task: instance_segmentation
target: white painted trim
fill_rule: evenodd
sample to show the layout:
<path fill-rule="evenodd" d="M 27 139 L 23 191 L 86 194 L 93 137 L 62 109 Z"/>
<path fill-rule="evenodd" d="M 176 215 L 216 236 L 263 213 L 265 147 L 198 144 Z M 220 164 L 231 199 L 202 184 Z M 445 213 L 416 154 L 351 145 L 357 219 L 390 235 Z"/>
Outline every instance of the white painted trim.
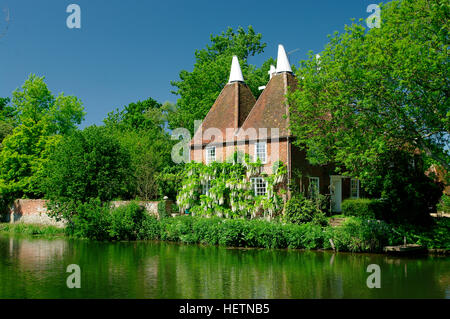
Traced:
<path fill-rule="evenodd" d="M 264 158 L 264 162 L 262 159 L 261 162 L 263 164 L 267 164 L 267 154 L 268 156 L 267 147 L 267 142 L 265 141 L 261 141 L 263 142 L 255 142 L 254 145 L 255 163 L 258 159 L 257 145 L 260 144 L 264 144 L 264 153 L 265 151 Z"/>
<path fill-rule="evenodd" d="M 206 164 L 209 164 L 215 161 L 216 161 L 216 146 L 209 146 L 205 148 L 206 156 Z M 214 158 L 212 161 L 209 156 L 209 152 L 208 151 L 212 149 L 214 149 Z"/>

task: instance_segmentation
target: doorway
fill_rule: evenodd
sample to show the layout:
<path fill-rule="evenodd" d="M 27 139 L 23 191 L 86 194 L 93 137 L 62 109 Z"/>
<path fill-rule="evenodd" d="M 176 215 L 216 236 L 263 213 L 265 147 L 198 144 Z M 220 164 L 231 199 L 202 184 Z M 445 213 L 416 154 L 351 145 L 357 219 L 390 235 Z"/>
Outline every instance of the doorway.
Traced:
<path fill-rule="evenodd" d="M 330 176 L 330 184 L 331 204 L 331 208 L 332 212 L 340 213 L 341 212 L 342 192 L 342 177 L 340 176 Z"/>

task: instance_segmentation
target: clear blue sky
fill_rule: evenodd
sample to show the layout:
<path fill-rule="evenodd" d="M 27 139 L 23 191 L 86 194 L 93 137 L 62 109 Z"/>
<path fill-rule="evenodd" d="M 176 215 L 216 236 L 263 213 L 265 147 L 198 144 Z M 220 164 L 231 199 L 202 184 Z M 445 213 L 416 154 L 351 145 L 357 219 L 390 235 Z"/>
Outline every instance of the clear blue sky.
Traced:
<path fill-rule="evenodd" d="M 170 80 L 176 80 L 181 69 L 192 70 L 195 50 L 206 47 L 210 34 L 217 34 L 229 27 L 252 25 L 257 32 L 262 34 L 267 47 L 264 53 L 249 60 L 251 64 L 260 65 L 269 57 L 276 57 L 277 44 L 283 43 L 287 51 L 298 50 L 290 56 L 291 63 L 296 63 L 305 58 L 308 51 L 320 52 L 327 42 L 327 35 L 337 30 L 342 32 L 344 24 L 349 24 L 351 18 L 366 18 L 371 14 L 366 12 L 368 4 L 381 2 L 374 0 L 304 0 L 286 1 L 242 0 L 238 1 L 192 0 L 187 1 L 111 0 L 0 0 L 0 19 L 4 20 L 2 9 L 8 6 L 11 20 L 6 35 L 0 38 L 0 97 L 11 96 L 11 92 L 21 86 L 30 73 L 46 77 L 46 83 L 55 95 L 61 92 L 81 98 L 88 116 L 82 126 L 100 124 L 108 112 L 131 102 L 152 97 L 161 102 L 169 101 L 176 102 L 177 96 L 171 94 Z M 81 29 L 68 29 L 66 25 L 66 7 L 73 2 L 81 7 Z M 3 20 L 0 24 L 0 35 L 4 24 Z"/>

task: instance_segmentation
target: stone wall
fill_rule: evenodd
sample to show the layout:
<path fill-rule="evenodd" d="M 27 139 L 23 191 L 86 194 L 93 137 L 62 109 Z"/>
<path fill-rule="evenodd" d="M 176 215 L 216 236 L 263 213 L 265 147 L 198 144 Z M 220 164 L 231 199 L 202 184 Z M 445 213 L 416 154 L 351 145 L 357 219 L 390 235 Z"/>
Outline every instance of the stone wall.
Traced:
<path fill-rule="evenodd" d="M 18 223 L 20 222 L 28 224 L 52 225 L 58 227 L 64 227 L 65 223 L 63 220 L 58 222 L 47 214 L 46 200 L 36 199 L 19 199 L 14 201 L 14 202 L 4 216 L 4 221 L 11 223 Z M 138 203 L 144 207 L 149 214 L 159 218 L 158 209 L 158 201 L 139 201 Z M 130 201 L 114 201 L 110 203 L 112 207 L 118 207 L 130 203 Z M 166 202 L 166 210 L 170 215 L 170 211 L 172 202 L 168 199 Z"/>
<path fill-rule="evenodd" d="M 52 218 L 47 214 L 46 201 L 39 199 L 19 199 L 14 201 L 14 202 L 6 213 L 6 222 L 13 223 L 18 223 L 20 222 L 28 224 L 32 224 L 51 225 L 59 227 L 64 227 L 65 223 L 64 221 L 59 221 L 59 222 Z"/>

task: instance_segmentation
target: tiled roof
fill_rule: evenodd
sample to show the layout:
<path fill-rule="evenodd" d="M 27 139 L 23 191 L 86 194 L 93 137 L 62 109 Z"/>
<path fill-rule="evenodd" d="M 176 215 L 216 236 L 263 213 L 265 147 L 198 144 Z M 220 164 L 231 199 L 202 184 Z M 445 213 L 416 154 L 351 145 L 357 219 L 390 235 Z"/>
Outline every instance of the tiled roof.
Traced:
<path fill-rule="evenodd" d="M 258 134 L 258 138 L 275 137 L 284 137 L 291 136 L 288 126 L 288 107 L 286 101 L 286 94 L 289 90 L 294 91 L 297 87 L 297 81 L 294 75 L 288 72 L 284 72 L 273 75 L 263 92 L 258 99 L 247 118 L 240 129 L 236 140 L 241 140 L 252 139 L 247 136 L 248 131 L 254 128 Z M 276 131 L 271 132 L 271 128 L 278 128 L 278 134 L 275 134 Z M 267 137 L 263 130 L 258 130 L 267 128 Z"/>
<path fill-rule="evenodd" d="M 217 137 L 213 136 L 209 137 L 205 135 L 205 131 L 213 133 L 208 135 L 214 135 L 213 127 L 221 132 L 225 142 L 227 130 L 234 136 L 235 131 L 243 124 L 249 113 L 256 101 L 256 100 L 248 86 L 242 82 L 233 82 L 226 85 L 221 92 L 203 121 L 201 126 L 196 132 L 193 139 L 191 141 L 191 145 L 195 144 L 196 145 L 209 143 L 213 141 L 217 141 Z M 229 138 L 234 138 L 230 136 Z"/>

